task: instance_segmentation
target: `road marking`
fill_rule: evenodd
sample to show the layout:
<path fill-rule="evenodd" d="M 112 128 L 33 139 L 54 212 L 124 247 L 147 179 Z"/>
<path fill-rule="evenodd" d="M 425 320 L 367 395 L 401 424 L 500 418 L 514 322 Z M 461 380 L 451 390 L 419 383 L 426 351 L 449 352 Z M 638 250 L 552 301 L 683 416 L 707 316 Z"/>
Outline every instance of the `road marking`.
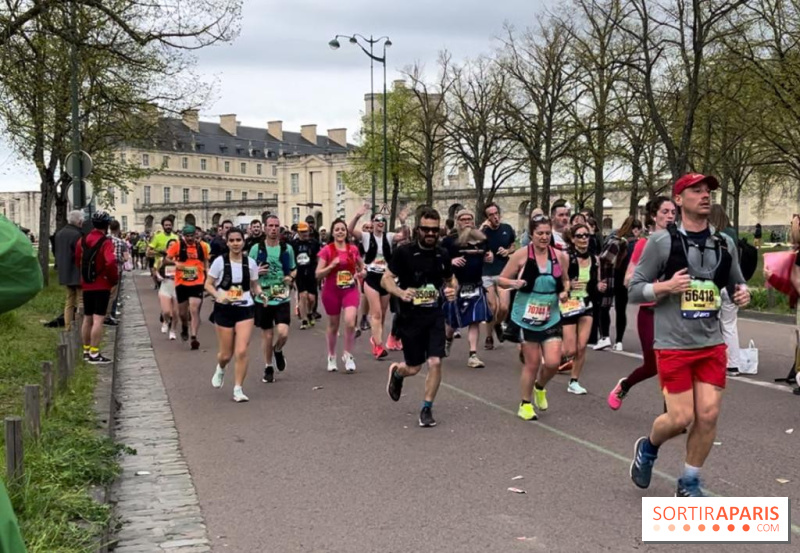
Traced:
<path fill-rule="evenodd" d="M 544 423 L 539 420 L 532 424 L 532 426 L 546 430 L 560 437 L 612 458 L 623 462 L 630 466 L 631 458 L 627 457 L 593 442 L 573 435 Z M 443 382 L 439 385 L 451 390 L 466 397 L 474 400 L 487 406 L 516 418 L 516 413 L 512 410 L 450 384 Z M 654 468 L 653 474 L 673 484 L 677 484 L 677 478 Z M 794 534 L 800 536 L 800 526 L 791 523 L 791 529 Z M 703 488 L 708 495 L 716 497 L 721 497 L 721 496 L 705 488 Z"/>
<path fill-rule="evenodd" d="M 727 382 L 736 382 L 753 385 L 780 391 L 791 393 L 793 392 L 793 388 L 784 385 L 752 379 L 742 375 L 739 377 L 733 377 L 727 378 Z M 607 353 L 611 353 L 641 360 L 644 358 L 641 354 L 622 351 L 607 351 Z"/>

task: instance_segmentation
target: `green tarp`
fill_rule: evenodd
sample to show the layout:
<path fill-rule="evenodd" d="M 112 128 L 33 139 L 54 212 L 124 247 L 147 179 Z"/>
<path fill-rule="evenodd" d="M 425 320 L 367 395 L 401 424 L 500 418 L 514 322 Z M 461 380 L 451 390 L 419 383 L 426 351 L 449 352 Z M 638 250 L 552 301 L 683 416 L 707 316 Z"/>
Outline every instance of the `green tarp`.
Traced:
<path fill-rule="evenodd" d="M 0 313 L 4 313 L 20 306 L 36 296 L 43 286 L 43 279 L 36 253 L 30 240 L 17 226 L 0 214 L 0 276 Z"/>

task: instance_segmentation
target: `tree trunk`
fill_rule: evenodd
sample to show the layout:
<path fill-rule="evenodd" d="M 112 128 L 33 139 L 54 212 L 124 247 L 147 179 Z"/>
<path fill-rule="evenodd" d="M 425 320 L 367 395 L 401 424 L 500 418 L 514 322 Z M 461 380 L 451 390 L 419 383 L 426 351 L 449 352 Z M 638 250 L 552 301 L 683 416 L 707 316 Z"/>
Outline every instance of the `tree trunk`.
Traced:
<path fill-rule="evenodd" d="M 40 222 L 38 231 L 39 241 L 38 257 L 43 276 L 43 283 L 45 287 L 49 285 L 50 234 L 51 236 L 50 221 L 50 217 L 52 206 L 55 187 L 52 177 L 47 171 L 42 176 L 42 181 L 40 186 L 41 194 L 41 200 L 39 212 Z"/>
<path fill-rule="evenodd" d="M 603 215 L 603 204 L 605 191 L 604 188 L 604 161 L 595 161 L 594 171 L 595 183 L 594 208 L 595 218 L 599 226 L 602 227 Z"/>
<path fill-rule="evenodd" d="M 391 177 L 392 181 L 390 219 L 390 223 L 388 228 L 393 230 L 395 227 L 395 223 L 397 212 L 398 203 L 398 199 L 400 184 L 400 180 L 398 175 L 394 174 Z"/>
<path fill-rule="evenodd" d="M 426 198 L 425 202 L 427 206 L 428 205 L 433 206 L 433 176 L 429 171 L 426 177 Z"/>
<path fill-rule="evenodd" d="M 55 225 L 55 230 L 57 231 L 67 224 L 68 207 L 69 207 L 67 194 L 63 191 L 55 195 L 55 206 L 56 210 Z"/>
<path fill-rule="evenodd" d="M 551 175 L 549 171 L 543 171 L 542 199 L 541 204 L 542 209 L 545 214 L 549 214 L 550 210 L 551 200 L 550 196 L 551 182 Z"/>
<path fill-rule="evenodd" d="M 633 148 L 633 154 L 631 159 L 632 163 L 632 180 L 630 201 L 629 208 L 629 214 L 633 216 L 637 216 L 639 197 L 639 188 L 642 177 L 641 156 L 641 149 L 634 145 Z"/>
<path fill-rule="evenodd" d="M 476 223 L 481 224 L 485 218 L 484 213 L 484 209 L 486 202 L 484 193 L 485 169 L 473 169 L 473 177 L 475 181 L 476 193 L 477 196 L 476 201 L 476 206 L 475 210 L 476 216 Z"/>
<path fill-rule="evenodd" d="M 529 161 L 530 167 L 529 174 L 530 196 L 529 214 L 534 208 L 538 207 L 539 198 L 538 181 L 538 166 L 533 157 L 531 157 Z"/>

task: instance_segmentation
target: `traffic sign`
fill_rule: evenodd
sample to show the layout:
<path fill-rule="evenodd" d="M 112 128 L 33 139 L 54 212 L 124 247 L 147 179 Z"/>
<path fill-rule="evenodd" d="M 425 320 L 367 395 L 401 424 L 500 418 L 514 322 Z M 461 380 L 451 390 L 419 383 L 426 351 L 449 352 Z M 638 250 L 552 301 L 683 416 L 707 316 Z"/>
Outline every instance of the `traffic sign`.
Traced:
<path fill-rule="evenodd" d="M 81 179 L 86 179 L 91 174 L 93 167 L 93 162 L 91 157 L 87 152 L 80 150 L 77 154 L 80 160 L 80 165 Z M 75 178 L 75 169 L 74 165 L 76 152 L 71 152 L 66 157 L 64 163 L 64 170 L 70 177 Z"/>

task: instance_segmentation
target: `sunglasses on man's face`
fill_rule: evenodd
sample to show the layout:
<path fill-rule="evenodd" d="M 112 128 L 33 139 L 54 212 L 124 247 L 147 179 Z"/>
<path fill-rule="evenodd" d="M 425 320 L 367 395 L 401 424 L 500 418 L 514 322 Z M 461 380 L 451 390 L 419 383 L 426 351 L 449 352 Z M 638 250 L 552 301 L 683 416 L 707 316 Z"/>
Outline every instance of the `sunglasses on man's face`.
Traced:
<path fill-rule="evenodd" d="M 425 234 L 438 234 L 440 230 L 439 227 L 434 227 L 420 226 L 418 227 L 421 232 Z"/>
<path fill-rule="evenodd" d="M 590 236 L 588 234 L 584 233 L 579 233 L 574 235 L 574 238 L 579 239 L 586 239 Z"/>

